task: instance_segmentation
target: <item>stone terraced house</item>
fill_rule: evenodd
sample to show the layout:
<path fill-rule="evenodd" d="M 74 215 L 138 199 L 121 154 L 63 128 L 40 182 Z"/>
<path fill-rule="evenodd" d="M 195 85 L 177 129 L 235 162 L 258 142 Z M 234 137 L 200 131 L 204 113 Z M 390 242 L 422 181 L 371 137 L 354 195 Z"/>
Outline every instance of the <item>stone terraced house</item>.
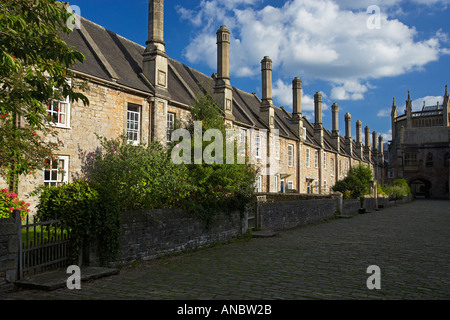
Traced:
<path fill-rule="evenodd" d="M 232 87 L 229 75 L 229 60 L 230 32 L 224 25 L 217 30 L 217 73 L 208 76 L 170 58 L 165 49 L 164 36 L 164 0 L 149 0 L 149 29 L 146 47 L 132 42 L 88 20 L 81 18 L 80 28 L 75 30 L 67 41 L 70 46 L 77 47 L 86 57 L 86 61 L 71 68 L 75 75 L 72 84 L 87 81 L 88 91 L 84 93 L 90 101 L 90 106 L 62 100 L 48 109 L 49 114 L 58 120 L 57 129 L 64 144 L 51 168 L 22 179 L 19 189 L 21 195 L 30 191 L 39 184 L 55 185 L 72 181 L 80 176 L 87 153 L 96 151 L 99 146 L 95 133 L 103 137 L 114 138 L 127 131 L 129 143 L 159 141 L 165 143 L 175 120 L 187 121 L 193 100 L 201 89 L 207 90 L 222 108 L 225 121 L 231 125 L 245 142 L 251 155 L 260 165 L 262 170 L 254 188 L 259 192 L 286 192 L 291 189 L 297 192 L 318 194 L 329 193 L 336 181 L 343 178 L 351 167 L 360 163 L 369 164 L 377 179 L 383 179 L 384 162 L 382 137 L 377 138 L 376 132 L 370 133 L 369 127 L 365 127 L 365 145 L 362 141 L 362 125 L 360 121 L 356 121 L 356 140 L 351 140 L 351 114 L 345 114 L 345 135 L 341 136 L 339 130 L 339 108 L 337 104 L 332 105 L 332 131 L 325 129 L 322 124 L 322 97 L 319 92 L 315 94 L 315 116 L 314 124 L 302 116 L 301 103 L 302 90 L 300 78 L 293 79 L 293 113 L 272 104 L 272 62 L 269 57 L 261 57 L 262 97 Z M 268 167 L 264 161 L 264 156 L 270 156 L 271 163 Z M 269 167 L 279 167 L 269 173 Z M 64 169 L 64 175 L 58 169 Z"/>

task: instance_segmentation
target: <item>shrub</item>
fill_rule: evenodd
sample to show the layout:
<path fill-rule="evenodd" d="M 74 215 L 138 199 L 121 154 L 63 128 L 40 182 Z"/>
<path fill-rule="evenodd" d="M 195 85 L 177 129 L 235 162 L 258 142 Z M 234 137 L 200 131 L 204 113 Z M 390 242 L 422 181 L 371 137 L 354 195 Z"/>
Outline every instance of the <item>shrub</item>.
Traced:
<path fill-rule="evenodd" d="M 39 191 L 39 201 L 37 215 L 39 220 L 60 219 L 64 227 L 70 230 L 72 261 L 76 262 L 82 249 L 87 249 L 92 245 L 98 245 L 100 258 L 103 265 L 108 261 L 114 258 L 116 252 L 119 247 L 120 239 L 120 215 L 116 201 L 106 195 L 102 194 L 89 183 L 85 181 L 77 180 L 72 183 L 58 186 L 48 187 L 41 187 Z"/>
<path fill-rule="evenodd" d="M 229 212 L 238 210 L 243 212 L 247 206 L 251 201 L 254 191 L 254 185 L 256 178 L 257 170 L 254 165 L 248 163 L 248 157 L 245 164 L 238 164 L 237 159 L 237 149 L 235 146 L 234 155 L 234 164 L 220 163 L 206 164 L 203 158 L 202 164 L 194 164 L 193 157 L 190 165 L 186 164 L 189 174 L 190 183 L 193 189 L 189 196 L 184 203 L 184 208 L 198 215 L 203 222 L 208 226 L 219 212 Z M 203 133 L 210 129 L 220 130 L 222 137 L 226 137 L 226 130 L 228 129 L 221 114 L 221 110 L 212 97 L 206 94 L 201 94 L 194 100 L 191 112 L 192 117 L 186 127 L 191 135 L 191 156 L 194 156 L 194 121 L 202 121 L 202 129 Z M 226 152 L 227 146 L 226 139 L 224 138 L 222 148 L 223 152 L 222 159 L 226 159 Z M 203 141 L 202 146 L 202 153 L 213 142 Z"/>
<path fill-rule="evenodd" d="M 333 187 L 333 191 L 341 192 L 344 196 L 344 199 L 354 198 L 358 198 L 368 193 L 369 189 L 369 184 L 372 179 L 372 173 L 371 169 L 367 166 L 360 164 L 360 165 L 353 167 L 349 170 L 348 175 L 344 179 L 337 181 Z"/>
<path fill-rule="evenodd" d="M 30 211 L 29 206 L 31 205 L 24 201 L 19 199 L 16 193 L 9 191 L 6 188 L 0 191 L 0 218 L 11 218 L 14 210 L 19 210 L 22 221 L 27 216 Z"/>
<path fill-rule="evenodd" d="M 403 199 L 403 198 L 411 193 L 410 188 L 406 180 L 402 179 L 398 179 L 394 181 L 393 181 L 391 185 L 383 186 L 382 189 L 385 194 L 389 196 L 389 199 Z"/>
<path fill-rule="evenodd" d="M 149 209 L 179 207 L 182 203 L 184 198 L 188 196 L 191 190 L 189 183 L 187 167 L 181 165 L 177 165 L 173 163 L 166 149 L 156 142 L 149 145 L 130 145 L 125 136 L 110 140 L 99 137 L 104 152 L 96 154 L 92 153 L 88 155 L 86 171 L 88 180 L 95 185 L 98 190 L 102 190 L 102 194 L 108 194 L 110 198 L 116 199 L 121 210 Z"/>

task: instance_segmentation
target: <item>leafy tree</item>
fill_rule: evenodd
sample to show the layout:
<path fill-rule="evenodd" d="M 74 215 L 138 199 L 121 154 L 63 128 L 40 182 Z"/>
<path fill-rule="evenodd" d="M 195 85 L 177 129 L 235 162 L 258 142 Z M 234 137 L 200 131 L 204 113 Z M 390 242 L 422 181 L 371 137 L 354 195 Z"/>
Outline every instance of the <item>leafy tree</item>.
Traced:
<path fill-rule="evenodd" d="M 372 173 L 371 168 L 362 164 L 358 164 L 360 165 L 350 168 L 347 176 L 344 179 L 337 181 L 333 188 L 334 191 L 340 192 L 344 194 L 345 198 L 357 198 L 363 196 L 369 192 L 369 184 L 372 179 Z"/>
<path fill-rule="evenodd" d="M 50 144 L 46 139 L 50 134 L 56 137 L 56 131 L 50 126 L 46 106 L 53 100 L 62 100 L 68 96 L 71 101 L 82 100 L 84 104 L 88 104 L 88 100 L 76 87 L 67 81 L 73 74 L 67 69 L 86 58 L 75 49 L 68 46 L 63 38 L 70 36 L 71 30 L 67 24 L 72 14 L 67 11 L 64 4 L 56 0 L 3 0 L 0 4 L 0 120 L 0 173 L 8 182 L 10 190 L 17 192 L 18 179 L 20 175 L 42 168 L 46 157 L 52 156 L 52 151 L 56 150 L 61 143 L 55 139 Z"/>
<path fill-rule="evenodd" d="M 237 210 L 243 212 L 246 206 L 251 200 L 254 190 L 254 184 L 256 177 L 256 168 L 246 160 L 245 164 L 238 164 L 237 157 L 237 149 L 234 145 L 234 156 L 232 164 L 226 161 L 227 154 L 227 129 L 229 129 L 223 119 L 221 110 L 212 97 L 207 94 L 199 94 L 193 102 L 191 113 L 192 117 L 186 127 L 191 135 L 191 162 L 187 165 L 189 173 L 191 184 L 194 189 L 186 200 L 184 206 L 189 210 L 199 215 L 202 220 L 207 225 L 212 222 L 216 214 L 226 211 L 229 212 Z M 205 139 L 202 142 L 202 155 L 213 144 L 218 147 L 210 151 L 213 158 L 222 151 L 221 158 L 224 162 L 216 163 L 206 162 L 203 156 L 201 163 L 195 162 L 195 158 L 194 146 L 196 137 L 194 133 L 194 122 L 202 122 L 202 136 L 210 129 L 215 130 L 218 135 L 214 136 L 214 140 L 210 142 Z"/>

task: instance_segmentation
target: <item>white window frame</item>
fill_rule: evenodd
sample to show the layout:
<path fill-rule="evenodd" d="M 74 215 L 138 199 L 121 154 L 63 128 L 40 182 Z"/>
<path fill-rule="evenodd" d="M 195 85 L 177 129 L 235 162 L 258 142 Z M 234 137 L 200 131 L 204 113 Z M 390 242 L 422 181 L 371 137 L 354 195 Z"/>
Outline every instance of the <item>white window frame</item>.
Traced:
<path fill-rule="evenodd" d="M 324 166 L 324 170 L 327 170 L 327 153 L 325 152 L 323 152 L 323 158 L 324 156 L 323 160 Z"/>
<path fill-rule="evenodd" d="M 258 133 L 255 138 L 255 157 L 257 158 L 261 158 L 261 135 Z"/>
<path fill-rule="evenodd" d="M 262 177 L 263 176 L 259 175 L 256 180 L 255 192 L 262 192 Z"/>
<path fill-rule="evenodd" d="M 315 155 L 314 162 L 315 168 L 319 168 L 318 167 L 319 158 L 318 160 L 319 157 L 319 151 L 317 150 L 315 150 L 315 154 L 314 157 Z"/>
<path fill-rule="evenodd" d="M 274 177 L 274 188 L 275 192 L 278 192 L 278 177 L 276 174 Z"/>
<path fill-rule="evenodd" d="M 334 176 L 334 158 L 331 158 L 330 161 L 330 171 L 331 171 L 330 175 L 333 176 Z"/>
<path fill-rule="evenodd" d="M 289 167 L 293 167 L 294 165 L 294 145 L 290 144 L 288 144 L 288 165 Z"/>
<path fill-rule="evenodd" d="M 314 182 L 314 191 L 315 189 L 314 193 L 316 194 L 319 194 L 319 181 L 317 178 Z"/>
<path fill-rule="evenodd" d="M 66 128 L 66 129 L 70 128 L 70 114 L 71 108 L 70 99 L 68 95 L 64 100 L 59 100 L 53 99 L 47 106 L 47 115 L 53 119 L 49 121 L 49 125 L 54 126 L 58 128 Z M 70 78 L 66 82 L 71 86 L 72 82 Z M 65 117 L 65 121 L 61 122 L 61 117 Z M 60 111 L 63 110 L 63 106 L 65 107 L 65 112 Z M 52 121 L 56 118 L 57 120 L 56 122 Z"/>
<path fill-rule="evenodd" d="M 167 115 L 167 143 L 171 143 L 172 142 L 171 135 L 174 129 L 175 123 L 176 114 L 171 112 L 168 112 Z"/>
<path fill-rule="evenodd" d="M 394 172 L 391 168 L 391 170 L 388 170 L 388 178 L 393 179 L 394 177 Z"/>
<path fill-rule="evenodd" d="M 293 190 L 294 188 L 293 181 L 288 181 L 288 190 Z"/>
<path fill-rule="evenodd" d="M 44 185 L 49 186 L 58 186 L 62 184 L 68 184 L 68 179 L 69 171 L 68 173 L 69 163 L 69 156 L 55 156 L 54 159 L 47 159 L 49 162 L 50 168 L 44 168 L 43 171 Z M 60 162 L 63 161 L 63 168 L 60 168 Z M 46 172 L 49 172 L 49 176 L 50 177 L 46 178 Z M 55 162 L 52 160 L 56 160 L 56 167 L 53 167 L 54 163 Z"/>
<path fill-rule="evenodd" d="M 323 189 L 326 194 L 328 192 L 327 187 L 327 182 L 328 181 L 324 180 L 323 185 Z"/>
<path fill-rule="evenodd" d="M 310 148 L 306 148 L 306 167 L 309 168 L 310 168 Z"/>
<path fill-rule="evenodd" d="M 240 128 L 239 140 L 238 153 L 240 155 L 244 156 L 246 152 L 247 132 L 247 130 L 245 129 Z"/>
<path fill-rule="evenodd" d="M 135 145 L 137 145 L 140 143 L 141 135 L 141 113 L 142 107 L 138 105 L 132 104 L 128 104 L 127 107 L 127 143 Z M 136 125 L 136 123 L 138 127 L 137 129 L 133 127 L 133 128 L 129 127 L 133 124 Z M 139 111 L 130 110 L 130 108 L 137 108 L 138 110 Z M 136 116 L 137 114 L 137 119 L 135 118 L 130 118 L 130 114 L 132 116 Z M 130 139 L 130 133 L 133 134 L 133 139 Z M 134 139 L 134 135 L 136 135 L 136 139 Z"/>

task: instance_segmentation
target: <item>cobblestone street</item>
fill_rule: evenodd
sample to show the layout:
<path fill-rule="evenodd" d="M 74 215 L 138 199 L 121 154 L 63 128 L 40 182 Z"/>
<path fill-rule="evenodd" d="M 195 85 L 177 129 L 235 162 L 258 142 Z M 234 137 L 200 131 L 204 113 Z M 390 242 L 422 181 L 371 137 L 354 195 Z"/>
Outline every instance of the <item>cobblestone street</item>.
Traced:
<path fill-rule="evenodd" d="M 153 299 L 218 299 L 227 300 L 298 299 L 450 299 L 450 201 L 421 201 L 411 203 L 345 219 L 333 220 L 322 224 L 281 232 L 274 238 L 255 238 L 247 242 L 242 241 L 142 263 L 134 267 L 123 268 L 119 275 L 109 277 L 82 284 L 81 290 L 64 289 L 48 292 L 25 290 L 9 293 L 5 299 Z M 381 271 L 381 290 L 369 290 L 366 285 L 368 277 L 367 268 L 372 265 L 378 265 Z"/>

